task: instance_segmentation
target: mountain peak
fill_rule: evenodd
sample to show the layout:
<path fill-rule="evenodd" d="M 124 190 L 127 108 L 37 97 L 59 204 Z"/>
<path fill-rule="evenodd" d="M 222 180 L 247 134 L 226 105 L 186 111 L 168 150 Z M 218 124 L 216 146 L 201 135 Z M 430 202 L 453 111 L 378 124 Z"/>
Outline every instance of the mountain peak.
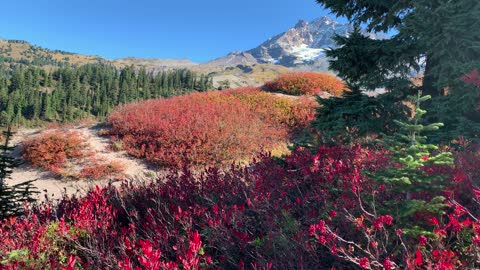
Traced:
<path fill-rule="evenodd" d="M 324 70 L 328 69 L 328 61 L 324 51 L 330 48 L 336 48 L 337 46 L 333 38 L 336 35 L 346 36 L 353 31 L 353 27 L 349 24 L 340 22 L 328 16 L 321 16 L 309 22 L 300 19 L 295 26 L 278 35 L 273 36 L 255 48 L 244 52 L 233 52 L 226 56 L 211 62 L 218 63 L 224 66 L 234 66 L 245 63 L 274 64 L 290 67 Z"/>
<path fill-rule="evenodd" d="M 294 27 L 295 28 L 303 28 L 307 26 L 308 24 L 305 20 L 301 19 L 300 19 Z"/>
<path fill-rule="evenodd" d="M 319 22 L 329 25 L 327 24 L 331 24 L 335 22 L 331 17 L 327 16 L 323 16 L 319 17 L 313 20 L 312 23 L 319 23 Z"/>
<path fill-rule="evenodd" d="M 340 23 L 327 16 L 323 16 L 313 20 L 310 22 L 309 23 L 311 27 L 315 27 L 320 29 L 325 28 L 334 28 L 338 25 L 344 25 Z"/>
<path fill-rule="evenodd" d="M 228 56 L 232 56 L 241 55 L 245 52 L 237 50 L 235 51 L 231 51 L 233 52 L 228 53 Z"/>
<path fill-rule="evenodd" d="M 291 67 L 299 65 L 310 64 L 320 58 L 325 58 L 324 49 L 337 46 L 333 38 L 336 34 L 345 35 L 351 31 L 351 27 L 347 24 L 342 24 L 327 16 L 323 16 L 308 22 L 301 20 L 292 28 L 283 33 L 271 38 L 256 48 L 247 51 L 261 63 L 273 63 Z"/>

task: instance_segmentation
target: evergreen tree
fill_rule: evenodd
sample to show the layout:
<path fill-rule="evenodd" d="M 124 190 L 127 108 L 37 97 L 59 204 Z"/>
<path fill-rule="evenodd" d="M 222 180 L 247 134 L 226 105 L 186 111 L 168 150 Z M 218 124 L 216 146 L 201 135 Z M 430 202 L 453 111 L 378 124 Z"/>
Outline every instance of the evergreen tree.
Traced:
<path fill-rule="evenodd" d="M 112 108 L 121 103 L 126 103 L 137 100 L 161 97 L 166 97 L 191 92 L 195 90 L 192 83 L 194 73 L 186 69 L 165 71 L 156 75 L 150 74 L 143 69 L 138 71 L 131 67 L 118 70 L 114 66 L 99 64 L 91 64 L 79 67 L 66 67 L 58 69 L 49 74 L 38 68 L 19 66 L 13 66 L 11 74 L 0 78 L 0 114 L 2 119 L 19 124 L 34 124 L 45 120 L 52 121 L 59 120 L 68 122 L 91 115 L 103 119 Z"/>
<path fill-rule="evenodd" d="M 382 1 L 372 0 L 359 1 L 341 0 L 316 0 L 338 16 L 345 16 L 355 25 L 366 25 L 368 31 L 395 33 L 389 39 L 374 39 L 363 35 L 358 26 L 349 37 L 336 37 L 338 48 L 326 52 L 331 59 L 331 67 L 346 81 L 367 90 L 383 87 L 387 89 L 409 93 L 417 89 L 409 83 L 413 72 L 423 71 L 422 88 L 425 93 L 432 96 L 432 101 L 426 104 L 431 112 L 432 121 L 445 121 L 448 130 L 455 130 L 446 139 L 460 135 L 466 130 L 462 127 L 473 124 L 480 128 L 480 116 L 473 120 L 471 116 L 475 109 L 468 100 L 480 100 L 480 93 L 472 91 L 464 91 L 465 85 L 460 81 L 461 76 L 480 66 L 480 21 L 478 17 L 480 13 L 480 2 L 476 0 L 407 0 L 403 1 L 389 0 Z M 462 105 L 466 106 L 458 110 L 440 110 Z"/>
<path fill-rule="evenodd" d="M 400 131 L 394 135 L 396 136 L 384 138 L 383 143 L 390 152 L 390 156 L 392 164 L 382 171 L 377 172 L 374 176 L 375 180 L 391 187 L 398 192 L 399 196 L 404 196 L 404 201 L 400 206 L 397 202 L 393 205 L 387 203 L 386 207 L 390 213 L 398 213 L 401 219 L 407 226 L 412 216 L 417 213 L 425 213 L 438 214 L 442 213 L 445 198 L 436 195 L 441 191 L 445 190 L 446 184 L 444 175 L 426 173 L 425 167 L 433 165 L 445 165 L 449 166 L 453 165 L 453 158 L 451 152 L 441 152 L 436 145 L 426 143 L 427 138 L 421 134 L 427 131 L 435 131 L 442 127 L 443 123 L 422 124 L 422 119 L 427 112 L 420 108 L 420 104 L 431 98 L 430 96 L 422 96 L 419 90 L 418 96 L 410 96 L 410 101 L 415 105 L 415 109 L 413 117 L 409 122 L 395 121 L 400 126 Z M 414 228 L 409 228 L 412 234 L 423 234 Z"/>
<path fill-rule="evenodd" d="M 163 72 L 162 73 L 162 77 L 161 75 L 162 81 L 162 83 L 161 88 L 165 90 L 167 90 L 169 88 L 167 75 L 165 71 Z"/>
<path fill-rule="evenodd" d="M 204 91 L 206 90 L 205 80 L 205 76 L 202 74 L 200 75 L 199 84 L 199 88 L 198 86 L 199 91 L 203 92 Z"/>
<path fill-rule="evenodd" d="M 45 120 L 50 120 L 51 118 L 51 109 L 50 98 L 48 94 L 47 93 L 43 93 L 42 96 L 42 103 L 41 114 L 41 118 Z"/>
<path fill-rule="evenodd" d="M 322 142 L 331 142 L 336 140 L 340 140 L 344 143 L 353 141 L 355 139 L 367 136 L 381 133 L 390 134 L 397 129 L 392 119 L 399 119 L 404 120 L 408 108 L 401 103 L 396 102 L 397 99 L 394 94 L 386 94 L 379 97 L 371 97 L 362 92 L 358 86 L 350 86 L 350 89 L 343 92 L 341 97 L 336 97 L 324 98 L 318 97 L 317 100 L 320 106 L 318 106 L 315 120 L 311 122 L 310 135 L 307 140 L 310 144 L 316 145 Z"/>
<path fill-rule="evenodd" d="M 33 186 L 32 181 L 25 182 L 11 186 L 7 185 L 6 181 L 10 176 L 14 168 L 19 165 L 19 161 L 12 157 L 11 156 L 12 147 L 9 146 L 10 139 L 12 135 L 12 133 L 9 125 L 6 131 L 3 132 L 4 140 L 0 148 L 0 218 L 19 215 L 23 214 L 23 206 L 24 202 L 34 202 L 33 195 L 38 193 Z"/>
<path fill-rule="evenodd" d="M 337 37 L 339 48 L 329 51 L 327 55 L 334 58 L 332 62 L 339 70 L 340 76 L 361 84 L 370 89 L 374 87 L 388 86 L 387 82 L 408 76 L 411 69 L 419 69 L 418 62 L 423 59 L 426 63 L 424 82 L 425 93 L 436 96 L 440 94 L 444 87 L 448 86 L 454 81 L 459 79 L 461 75 L 477 66 L 480 60 L 478 16 L 480 9 L 480 3 L 475 0 L 461 0 L 457 1 L 443 0 L 414 0 L 398 1 L 394 0 L 378 1 L 374 0 L 360 1 L 338 0 L 316 0 L 331 10 L 338 16 L 346 16 L 354 25 L 366 24 L 369 31 L 398 31 L 390 39 L 376 40 L 359 34 L 358 28 L 354 35 L 344 38 Z"/>

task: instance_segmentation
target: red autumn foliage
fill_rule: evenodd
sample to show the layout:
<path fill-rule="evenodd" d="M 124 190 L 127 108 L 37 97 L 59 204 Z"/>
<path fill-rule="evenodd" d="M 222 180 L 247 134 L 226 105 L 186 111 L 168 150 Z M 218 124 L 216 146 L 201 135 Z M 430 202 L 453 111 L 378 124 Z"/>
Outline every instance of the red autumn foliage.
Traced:
<path fill-rule="evenodd" d="M 78 159 L 86 156 L 84 149 L 86 147 L 86 143 L 78 132 L 64 131 L 57 131 L 55 132 L 49 132 L 38 136 L 32 139 L 25 141 L 23 145 L 23 158 L 34 165 L 54 172 L 58 174 L 69 159 Z"/>
<path fill-rule="evenodd" d="M 244 104 L 251 108 L 262 120 L 276 127 L 288 130 L 290 132 L 294 132 L 307 127 L 314 117 L 313 109 L 318 105 L 315 100 L 305 97 L 301 97 L 297 99 L 277 96 L 273 96 L 269 93 L 263 91 L 259 88 L 250 86 L 223 91 L 223 93 L 229 94 L 240 100 Z"/>
<path fill-rule="evenodd" d="M 449 195 L 450 206 L 445 215 L 437 219 L 416 220 L 419 224 L 428 223 L 424 230 L 432 232 L 422 237 L 413 237 L 400 233 L 395 213 L 381 214 L 367 211 L 361 197 L 375 195 L 379 204 L 384 196 L 394 196 L 396 192 L 371 181 L 362 171 L 374 172 L 390 164 L 382 151 L 356 146 L 322 146 L 315 153 L 299 148 L 281 164 L 266 155 L 249 167 L 233 167 L 226 171 L 210 168 L 199 174 L 186 169 L 150 183 L 126 182 L 118 189 L 111 187 L 92 190 L 83 198 L 65 198 L 57 204 L 49 202 L 29 209 L 24 218 L 10 219 L 0 222 L 0 260 L 4 269 L 86 269 L 332 269 L 350 269 L 356 266 L 368 269 L 434 269 L 477 268 L 480 255 L 480 226 L 478 208 L 471 211 L 460 205 L 459 192 L 468 192 L 477 200 L 475 189 L 460 189 Z M 462 161 L 454 167 L 451 176 L 456 186 L 469 185 L 479 170 Z M 480 153 L 476 150 L 464 153 L 473 164 L 480 162 Z"/>
<path fill-rule="evenodd" d="M 309 72 L 298 72 L 294 73 L 288 73 L 281 76 L 275 81 L 266 83 L 265 87 L 270 91 L 281 92 L 292 95 L 313 95 L 325 92 L 335 96 L 340 96 L 346 87 L 342 81 L 333 75 L 325 73 Z"/>
<path fill-rule="evenodd" d="M 461 77 L 461 80 L 465 82 L 466 83 L 476 85 L 476 86 L 480 87 L 480 78 L 479 73 L 477 69 L 476 69 Z"/>
<path fill-rule="evenodd" d="M 467 74 L 461 77 L 461 80 L 468 84 L 470 84 L 480 87 L 480 77 L 479 73 L 477 69 L 474 69 L 474 70 Z M 478 102 L 476 106 L 476 110 L 480 112 L 480 102 Z"/>
<path fill-rule="evenodd" d="M 23 152 L 22 157 L 34 166 L 42 168 L 51 172 L 58 176 L 66 176 L 78 179 L 122 178 L 123 165 L 117 161 L 113 161 L 105 163 L 95 157 L 95 153 L 88 151 L 89 145 L 86 140 L 79 132 L 61 130 L 49 131 L 26 141 L 23 144 Z"/>
<path fill-rule="evenodd" d="M 99 179 L 112 177 L 119 178 L 121 175 L 124 169 L 124 165 L 121 163 L 117 161 L 112 161 L 112 162 L 101 164 L 93 164 L 85 167 L 80 171 L 79 175 L 81 178 L 92 179 Z"/>
<path fill-rule="evenodd" d="M 122 141 L 123 147 L 133 156 L 142 157 L 158 165 L 178 167 L 187 161 L 194 165 L 204 165 L 223 164 L 251 156 L 260 150 L 267 150 L 280 142 L 287 140 L 293 132 L 304 127 L 313 119 L 314 113 L 313 103 L 305 101 L 272 96 L 255 88 L 244 88 L 231 91 L 200 93 L 166 99 L 151 100 L 122 106 L 111 113 L 108 120 L 112 127 L 110 134 L 115 138 Z"/>
<path fill-rule="evenodd" d="M 375 192 L 361 191 L 353 194 L 360 206 L 356 208 L 343 208 L 342 212 L 334 218 L 323 219 L 319 222 L 310 226 L 309 230 L 314 242 L 308 245 L 315 250 L 320 246 L 326 248 L 335 256 L 363 268 L 362 264 L 368 260 L 370 269 L 395 269 L 399 268 L 410 269 L 470 269 L 477 268 L 478 259 L 480 255 L 479 229 L 480 223 L 479 192 L 475 186 L 476 180 L 480 173 L 478 166 L 480 162 L 480 148 L 472 144 L 470 148 L 456 153 L 456 163 L 454 167 L 437 166 L 430 168 L 433 174 L 449 175 L 449 186 L 445 192 L 447 208 L 439 218 L 420 215 L 411 223 L 424 229 L 425 235 L 416 236 L 404 234 L 402 229 L 398 228 L 396 222 L 397 217 L 377 214 L 375 209 L 365 205 L 362 198 L 374 195 L 379 205 L 383 203 L 380 198 L 390 197 L 396 193 L 387 187 L 381 186 L 374 188 Z M 366 182 L 370 187 L 376 184 Z M 356 230 L 352 234 L 352 227 Z"/>
<path fill-rule="evenodd" d="M 352 188 L 360 186 L 364 178 L 359 171 L 363 169 L 374 170 L 379 164 L 371 157 L 376 154 L 370 150 L 359 148 L 326 147 L 319 150 L 323 154 L 313 155 L 308 151 L 300 150 L 288 158 L 286 167 L 280 166 L 271 158 L 266 156 L 249 168 L 233 167 L 225 172 L 210 168 L 200 175 L 184 170 L 182 174 L 173 173 L 165 179 L 146 184 L 125 183 L 118 191 L 114 187 L 92 190 L 85 198 L 66 198 L 57 205 L 47 203 L 30 210 L 25 219 L 9 220 L 0 224 L 0 236 L 4 240 L 0 245 L 0 260 L 8 260 L 4 267 L 33 267 L 40 266 L 56 269 L 67 266 L 68 262 L 61 259 L 74 255 L 76 267 L 135 269 L 154 269 L 158 267 L 168 269 L 246 268 L 250 269 L 297 268 L 313 268 L 328 264 L 333 258 L 311 254 L 304 246 L 309 237 L 307 227 L 319 218 L 327 205 L 335 197 L 340 196 L 344 199 L 339 205 L 355 205 L 348 194 Z M 325 189 L 330 186 L 347 189 L 346 194 L 328 194 Z M 20 258 L 9 255 L 18 250 L 27 250 L 26 255 Z"/>

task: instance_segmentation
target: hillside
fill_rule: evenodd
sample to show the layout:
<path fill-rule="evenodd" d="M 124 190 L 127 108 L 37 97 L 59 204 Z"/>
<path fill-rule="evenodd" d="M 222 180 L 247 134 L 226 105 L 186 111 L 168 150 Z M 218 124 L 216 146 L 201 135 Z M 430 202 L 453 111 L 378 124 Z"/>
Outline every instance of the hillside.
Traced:
<path fill-rule="evenodd" d="M 239 87 L 247 85 L 262 85 L 266 82 L 271 81 L 283 74 L 291 72 L 289 68 L 280 65 L 262 64 L 256 64 L 251 66 L 240 65 L 234 66 L 236 67 L 215 68 L 202 65 L 192 68 L 192 70 L 202 73 L 209 73 L 212 77 L 214 86 L 220 86 L 226 83 L 233 87 Z"/>
<path fill-rule="evenodd" d="M 234 86 L 255 85 L 259 85 L 275 78 L 279 75 L 289 72 L 290 70 L 284 66 L 267 64 L 258 64 L 254 62 L 243 61 L 243 57 L 238 61 L 232 60 L 225 64 L 223 59 L 202 64 L 196 63 L 186 59 L 173 59 L 139 58 L 131 57 L 111 60 L 97 56 L 91 56 L 79 54 L 56 50 L 52 50 L 33 45 L 26 41 L 12 40 L 0 40 L 0 62 L 3 62 L 6 67 L 10 64 L 16 64 L 40 67 L 49 71 L 68 65 L 81 66 L 86 64 L 101 63 L 109 64 L 118 69 L 132 66 L 138 70 L 144 68 L 146 72 L 155 74 L 164 71 L 187 68 L 195 72 L 209 74 L 213 77 L 214 86 L 218 87 L 220 82 L 228 80 Z"/>
<path fill-rule="evenodd" d="M 105 62 L 107 60 L 98 56 L 91 56 L 56 50 L 51 50 L 30 44 L 26 41 L 16 40 L 2 40 L 0 42 L 0 59 L 3 58 L 3 62 L 12 63 L 16 63 L 39 66 L 50 67 L 56 67 L 65 66 L 66 64 L 77 65 Z"/>

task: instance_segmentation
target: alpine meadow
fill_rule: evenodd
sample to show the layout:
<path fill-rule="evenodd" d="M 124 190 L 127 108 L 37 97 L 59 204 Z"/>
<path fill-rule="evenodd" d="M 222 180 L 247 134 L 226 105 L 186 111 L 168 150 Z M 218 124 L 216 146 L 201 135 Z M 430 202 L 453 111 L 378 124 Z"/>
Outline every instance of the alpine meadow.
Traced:
<path fill-rule="evenodd" d="M 0 269 L 118 270 L 281 269 L 418 269 L 439 270 L 480 268 L 480 0 L 305 0 L 281 2 L 269 0 L 232 3 L 215 0 L 207 2 L 115 1 L 41 0 L 33 2 L 7 0 L 0 26 L 0 104 Z"/>

